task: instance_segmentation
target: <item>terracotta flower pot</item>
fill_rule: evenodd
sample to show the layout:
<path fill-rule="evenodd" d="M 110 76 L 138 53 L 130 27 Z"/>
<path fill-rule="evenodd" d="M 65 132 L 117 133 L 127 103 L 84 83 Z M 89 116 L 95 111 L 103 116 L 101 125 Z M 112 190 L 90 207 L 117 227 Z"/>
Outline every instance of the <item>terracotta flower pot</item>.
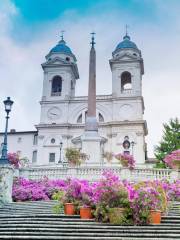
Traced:
<path fill-rule="evenodd" d="M 67 215 L 74 215 L 75 213 L 75 207 L 73 203 L 65 203 L 64 206 L 64 213 Z"/>
<path fill-rule="evenodd" d="M 80 210 L 80 215 L 81 219 L 91 219 L 92 218 L 91 207 L 81 207 Z"/>
<path fill-rule="evenodd" d="M 150 223 L 153 224 L 160 224 L 161 222 L 161 211 L 159 210 L 150 210 Z"/>

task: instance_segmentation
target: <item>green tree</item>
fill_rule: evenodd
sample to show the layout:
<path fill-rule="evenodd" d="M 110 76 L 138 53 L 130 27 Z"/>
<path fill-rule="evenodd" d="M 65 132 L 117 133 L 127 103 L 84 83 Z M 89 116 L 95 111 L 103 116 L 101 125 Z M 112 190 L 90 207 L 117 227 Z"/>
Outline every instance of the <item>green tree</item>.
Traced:
<path fill-rule="evenodd" d="M 180 149 L 180 123 L 177 117 L 176 119 L 172 119 L 167 123 L 163 124 L 163 128 L 164 127 L 162 139 L 156 147 L 155 145 L 155 157 L 157 158 L 158 162 L 156 165 L 156 167 L 166 167 L 165 163 L 163 161 L 164 157 L 168 154 L 175 150 Z"/>

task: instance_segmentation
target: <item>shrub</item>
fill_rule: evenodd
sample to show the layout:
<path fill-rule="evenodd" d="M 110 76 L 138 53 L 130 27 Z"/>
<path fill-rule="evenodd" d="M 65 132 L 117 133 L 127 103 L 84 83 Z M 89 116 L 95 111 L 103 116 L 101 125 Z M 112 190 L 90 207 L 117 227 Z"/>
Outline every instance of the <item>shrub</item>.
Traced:
<path fill-rule="evenodd" d="M 25 158 L 20 158 L 20 155 L 17 153 L 8 153 L 8 158 L 9 162 L 14 168 L 19 169 L 19 168 L 27 166 L 29 162 L 28 158 L 24 157 Z"/>
<path fill-rule="evenodd" d="M 167 164 L 167 166 L 173 169 L 180 169 L 180 149 L 176 150 L 167 155 L 166 156 L 163 161 Z"/>

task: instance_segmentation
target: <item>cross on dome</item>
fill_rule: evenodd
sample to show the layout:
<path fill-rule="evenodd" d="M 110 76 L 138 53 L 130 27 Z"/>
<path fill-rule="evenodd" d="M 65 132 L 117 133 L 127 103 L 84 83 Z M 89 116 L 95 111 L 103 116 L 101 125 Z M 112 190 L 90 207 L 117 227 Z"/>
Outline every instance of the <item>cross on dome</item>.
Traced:
<path fill-rule="evenodd" d="M 61 37 L 60 35 L 62 42 L 64 40 L 64 36 L 65 30 L 61 30 Z"/>
<path fill-rule="evenodd" d="M 128 31 L 129 25 L 126 24 L 125 27 L 125 36 L 128 36 Z"/>

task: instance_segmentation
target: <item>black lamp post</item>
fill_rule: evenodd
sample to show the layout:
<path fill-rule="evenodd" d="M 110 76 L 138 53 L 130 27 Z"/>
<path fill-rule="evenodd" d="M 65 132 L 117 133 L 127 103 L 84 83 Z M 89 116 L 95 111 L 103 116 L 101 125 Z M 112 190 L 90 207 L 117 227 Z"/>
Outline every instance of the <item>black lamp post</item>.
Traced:
<path fill-rule="evenodd" d="M 7 164 L 9 163 L 7 155 L 7 138 L 8 124 L 9 114 L 11 110 L 11 108 L 13 104 L 13 101 L 9 98 L 11 97 L 7 97 L 7 98 L 4 102 L 6 114 L 7 114 L 6 117 L 6 123 L 4 135 L 4 141 L 2 145 L 3 146 L 2 149 L 2 154 L 0 160 L 0 164 Z"/>
<path fill-rule="evenodd" d="M 60 142 L 60 155 L 59 162 L 57 163 L 62 163 L 61 154 L 62 150 L 63 142 Z"/>

